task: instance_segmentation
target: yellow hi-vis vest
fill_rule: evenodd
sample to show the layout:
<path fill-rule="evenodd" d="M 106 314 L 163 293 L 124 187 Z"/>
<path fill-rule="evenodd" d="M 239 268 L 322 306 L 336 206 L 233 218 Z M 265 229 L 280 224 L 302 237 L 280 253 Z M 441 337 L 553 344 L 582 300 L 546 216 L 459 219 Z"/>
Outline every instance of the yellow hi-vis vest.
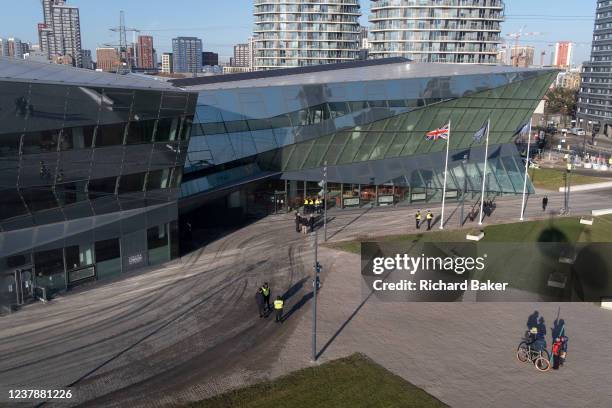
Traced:
<path fill-rule="evenodd" d="M 320 200 L 318 199 L 316 199 L 315 202 L 316 205 L 319 205 L 320 204 Z"/>
<path fill-rule="evenodd" d="M 310 205 L 314 205 L 314 201 L 311 199 L 309 202 Z"/>
<path fill-rule="evenodd" d="M 275 300 L 274 303 L 274 309 L 277 310 L 282 309 L 284 304 L 283 300 Z"/>
<path fill-rule="evenodd" d="M 263 287 L 261 288 L 264 296 L 268 296 L 270 294 L 270 290 L 269 287 L 265 288 Z"/>
<path fill-rule="evenodd" d="M 304 199 L 304 205 L 308 205 L 308 199 Z"/>
<path fill-rule="evenodd" d="M 426 217 L 429 221 L 429 219 L 433 219 L 433 214 L 431 213 L 427 213 Z"/>
<path fill-rule="evenodd" d="M 422 216 L 421 217 L 421 213 L 417 213 L 415 216 L 415 217 L 417 220 L 421 220 Z"/>

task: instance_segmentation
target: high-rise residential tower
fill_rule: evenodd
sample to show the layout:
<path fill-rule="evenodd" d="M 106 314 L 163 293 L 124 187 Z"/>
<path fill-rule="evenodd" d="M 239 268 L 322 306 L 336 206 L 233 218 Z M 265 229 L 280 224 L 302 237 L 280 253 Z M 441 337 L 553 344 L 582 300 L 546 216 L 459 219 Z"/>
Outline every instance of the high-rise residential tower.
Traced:
<path fill-rule="evenodd" d="M 370 58 L 403 57 L 420 62 L 496 64 L 498 45 L 502 42 L 500 36 L 501 30 L 500 24 L 504 19 L 504 4 L 502 0 L 472 0 L 468 1 L 446 0 L 371 0 L 370 29 Z"/>
<path fill-rule="evenodd" d="M 202 40 L 195 37 L 178 37 L 173 39 L 172 40 L 173 71 L 179 73 L 192 73 L 201 72 L 202 68 Z"/>
<path fill-rule="evenodd" d="M 137 40 L 136 49 L 136 57 L 137 67 L 144 69 L 151 69 L 155 68 L 154 54 L 153 37 L 149 35 L 139 35 Z"/>
<path fill-rule="evenodd" d="M 582 81 L 578 97 L 577 112 L 578 124 L 588 131 L 600 131 L 607 135 L 612 134 L 610 127 L 612 123 L 612 90 L 610 86 L 612 82 L 612 50 L 609 45 L 612 38 L 612 32 L 610 31 L 612 11 L 612 0 L 598 0 L 597 4 L 590 61 L 583 63 L 581 77 Z"/>
<path fill-rule="evenodd" d="M 76 66 L 82 67 L 81 40 L 79 8 L 67 5 L 65 0 L 42 0 L 44 22 L 38 24 L 39 41 L 42 51 L 47 54 L 49 59 L 53 60 L 59 57 L 67 57 L 71 58 Z"/>
<path fill-rule="evenodd" d="M 173 73 L 173 54 L 171 53 L 163 53 L 161 59 L 161 72 L 164 73 Z"/>
<path fill-rule="evenodd" d="M 255 0 L 254 14 L 255 18 L 255 66 L 257 70 L 343 62 L 359 58 L 359 40 L 360 26 L 359 22 L 360 10 L 359 0 L 327 0 L 323 2 L 315 2 L 308 0 L 297 0 L 290 2 L 283 0 Z"/>
<path fill-rule="evenodd" d="M 568 41 L 556 42 L 555 47 L 554 61 L 553 66 L 563 68 L 568 68 L 571 66 L 571 62 L 573 50 L 573 43 Z"/>

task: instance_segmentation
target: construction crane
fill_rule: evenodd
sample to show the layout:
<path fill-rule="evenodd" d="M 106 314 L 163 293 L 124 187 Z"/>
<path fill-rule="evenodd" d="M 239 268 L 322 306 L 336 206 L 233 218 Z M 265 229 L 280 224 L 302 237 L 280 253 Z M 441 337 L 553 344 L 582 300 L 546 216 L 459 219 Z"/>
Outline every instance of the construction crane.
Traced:
<path fill-rule="evenodd" d="M 525 26 L 524 24 L 519 31 L 514 33 L 506 34 L 506 36 L 514 40 L 514 46 L 510 49 L 511 61 L 512 66 L 518 67 L 520 58 L 524 56 L 520 53 L 518 48 L 520 39 L 526 37 L 533 37 L 545 34 L 540 32 L 524 32 Z M 512 48 L 516 49 L 514 57 L 512 55 Z"/>
<path fill-rule="evenodd" d="M 132 71 L 132 57 L 129 52 L 127 42 L 127 31 L 132 32 L 134 36 L 136 33 L 140 33 L 140 30 L 135 28 L 127 28 L 125 24 L 125 14 L 122 9 L 120 12 L 120 23 L 118 27 L 110 28 L 110 31 L 117 32 L 119 33 L 119 44 L 104 44 L 104 46 L 118 48 L 121 66 L 118 68 L 117 73 L 124 73 Z"/>

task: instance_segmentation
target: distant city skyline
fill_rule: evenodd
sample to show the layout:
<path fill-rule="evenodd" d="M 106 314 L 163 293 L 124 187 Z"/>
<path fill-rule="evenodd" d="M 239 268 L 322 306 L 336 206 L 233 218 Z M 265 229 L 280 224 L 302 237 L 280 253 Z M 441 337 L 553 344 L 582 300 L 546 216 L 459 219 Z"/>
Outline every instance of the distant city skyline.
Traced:
<path fill-rule="evenodd" d="M 142 7 L 144 1 L 106 0 L 103 7 L 94 2 L 82 0 L 68 0 L 67 3 L 80 8 L 82 39 L 82 48 L 94 50 L 107 44 L 117 44 L 118 34 L 108 30 L 119 25 L 119 11 L 125 10 L 126 26 L 140 29 L 142 35 L 153 35 L 157 56 L 172 50 L 172 39 L 181 36 L 193 36 L 203 39 L 203 50 L 219 53 L 220 62 L 228 62 L 233 53 L 233 45 L 245 42 L 253 33 L 253 0 L 235 0 L 223 3 L 211 0 L 183 0 L 172 3 L 174 7 L 166 7 L 168 3 L 157 0 L 146 0 L 147 7 Z M 596 4 L 596 0 L 581 2 L 566 0 L 541 0 L 536 2 L 529 0 L 506 0 L 506 20 L 502 25 L 503 37 L 514 44 L 507 34 L 518 32 L 524 26 L 524 32 L 540 32 L 537 36 L 525 37 L 520 40 L 520 45 L 533 45 L 536 49 L 536 63 L 538 63 L 541 50 L 546 52 L 545 61 L 549 61 L 556 41 L 575 41 L 573 64 L 578 64 L 589 59 Z M 38 43 L 36 24 L 43 19 L 40 0 L 23 0 L 16 12 L 4 13 L 0 20 L 0 37 L 15 37 L 25 42 Z M 361 0 L 362 15 L 360 21 L 362 25 L 369 25 L 367 19 L 369 12 L 370 0 Z M 132 35 L 128 33 L 128 41 L 133 41 Z"/>

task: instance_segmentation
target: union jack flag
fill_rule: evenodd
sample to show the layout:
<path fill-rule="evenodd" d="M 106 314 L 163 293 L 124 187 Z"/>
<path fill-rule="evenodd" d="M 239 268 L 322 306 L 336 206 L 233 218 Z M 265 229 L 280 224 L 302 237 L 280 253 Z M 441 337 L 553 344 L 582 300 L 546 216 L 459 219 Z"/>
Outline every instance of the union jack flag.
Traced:
<path fill-rule="evenodd" d="M 449 128 L 449 124 L 446 124 L 446 125 L 442 127 L 426 133 L 426 136 L 427 140 L 431 140 L 436 141 L 440 138 L 443 139 L 448 139 L 450 130 Z"/>

